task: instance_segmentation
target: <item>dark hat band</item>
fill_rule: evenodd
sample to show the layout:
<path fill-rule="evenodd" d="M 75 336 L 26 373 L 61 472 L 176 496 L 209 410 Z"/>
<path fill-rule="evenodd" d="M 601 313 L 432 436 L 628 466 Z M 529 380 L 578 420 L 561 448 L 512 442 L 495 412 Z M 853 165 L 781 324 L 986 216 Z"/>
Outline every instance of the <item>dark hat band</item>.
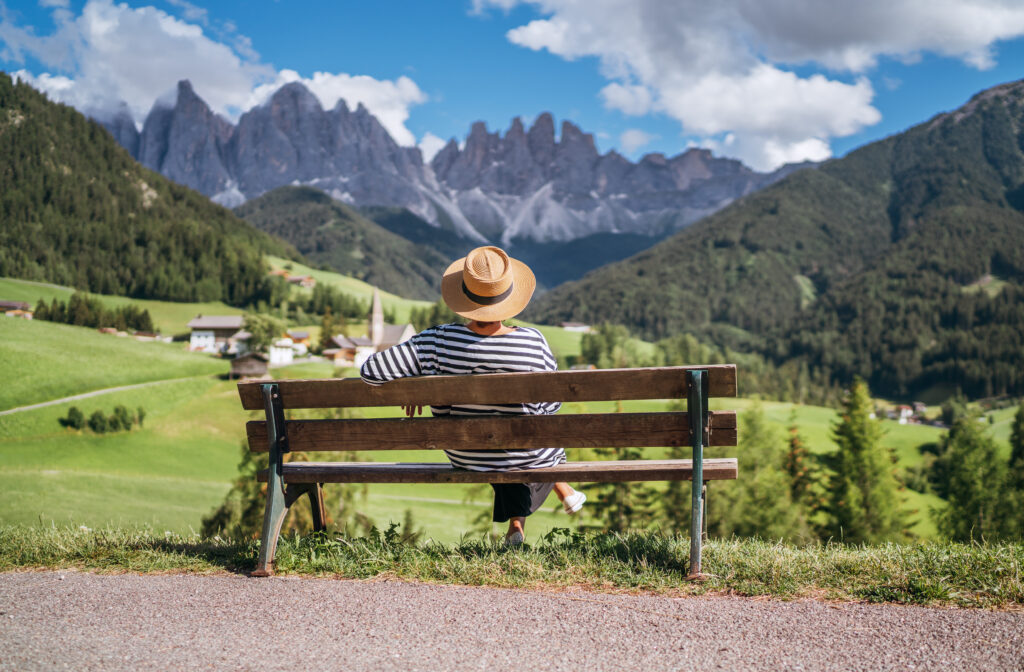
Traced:
<path fill-rule="evenodd" d="M 514 282 L 502 293 L 494 296 L 483 296 L 475 294 L 469 290 L 463 280 L 462 285 L 462 292 L 471 300 L 475 303 L 482 305 L 493 305 L 499 303 L 510 296 L 514 287 Z"/>

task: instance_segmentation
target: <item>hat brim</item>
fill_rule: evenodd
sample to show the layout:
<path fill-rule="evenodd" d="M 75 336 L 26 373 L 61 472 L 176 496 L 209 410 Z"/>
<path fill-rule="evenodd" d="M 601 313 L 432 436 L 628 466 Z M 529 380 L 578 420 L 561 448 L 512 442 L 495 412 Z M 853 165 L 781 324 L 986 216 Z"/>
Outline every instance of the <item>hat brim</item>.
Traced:
<path fill-rule="evenodd" d="M 512 290 L 508 297 L 497 303 L 489 305 L 482 305 L 475 302 L 463 293 L 463 271 L 465 264 L 465 257 L 453 262 L 444 273 L 441 285 L 442 298 L 451 310 L 462 317 L 483 322 L 501 321 L 515 316 L 525 308 L 531 299 L 536 287 L 536 281 L 533 272 L 523 263 L 515 259 L 509 258 L 513 282 Z"/>

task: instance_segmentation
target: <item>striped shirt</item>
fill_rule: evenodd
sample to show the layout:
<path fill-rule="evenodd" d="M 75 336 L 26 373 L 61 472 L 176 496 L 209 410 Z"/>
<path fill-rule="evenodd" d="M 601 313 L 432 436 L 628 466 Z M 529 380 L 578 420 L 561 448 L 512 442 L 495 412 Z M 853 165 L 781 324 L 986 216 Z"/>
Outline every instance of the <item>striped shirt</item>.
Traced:
<path fill-rule="evenodd" d="M 543 335 L 537 329 L 520 327 L 503 335 L 483 336 L 460 324 L 445 324 L 426 329 L 404 342 L 369 357 L 360 369 L 363 381 L 376 385 L 407 376 L 550 371 L 557 370 L 557 364 Z M 444 450 L 454 466 L 468 470 L 485 471 L 550 467 L 565 461 L 563 448 L 547 448 L 528 450 L 473 450 L 471 446 Z M 433 416 L 526 415 L 552 414 L 559 410 L 561 402 L 515 404 L 431 406 Z"/>

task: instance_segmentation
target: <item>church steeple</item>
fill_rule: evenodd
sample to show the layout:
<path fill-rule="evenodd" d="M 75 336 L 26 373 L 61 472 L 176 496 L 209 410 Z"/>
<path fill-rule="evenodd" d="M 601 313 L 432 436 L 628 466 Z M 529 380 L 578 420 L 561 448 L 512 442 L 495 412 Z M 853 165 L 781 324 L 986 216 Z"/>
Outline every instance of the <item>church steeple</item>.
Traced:
<path fill-rule="evenodd" d="M 384 322 L 382 306 L 378 289 L 374 287 L 372 306 L 368 329 L 368 336 L 375 348 L 380 345 L 383 339 L 384 329 Z"/>

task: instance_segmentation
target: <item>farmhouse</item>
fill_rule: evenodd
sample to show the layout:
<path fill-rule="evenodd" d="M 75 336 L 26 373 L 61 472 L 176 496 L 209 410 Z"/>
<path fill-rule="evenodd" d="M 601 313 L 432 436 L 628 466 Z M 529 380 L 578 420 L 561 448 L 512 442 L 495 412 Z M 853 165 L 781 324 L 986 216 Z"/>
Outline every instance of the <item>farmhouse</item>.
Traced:
<path fill-rule="evenodd" d="M 593 329 L 590 325 L 584 323 L 572 322 L 563 322 L 561 325 L 564 330 L 568 331 L 584 333 L 592 333 Z"/>
<path fill-rule="evenodd" d="M 0 312 L 9 317 L 18 317 L 31 320 L 33 317 L 33 313 L 30 304 L 18 301 L 0 301 Z"/>
<path fill-rule="evenodd" d="M 409 339 L 416 333 L 412 324 L 396 325 L 384 323 L 383 312 L 379 291 L 375 288 L 368 328 L 367 337 L 349 337 L 342 334 L 333 336 L 331 340 L 333 347 L 324 350 L 323 355 L 340 365 L 360 367 L 371 354 L 384 350 Z"/>
<path fill-rule="evenodd" d="M 189 346 L 189 350 L 213 353 L 237 353 L 246 349 L 244 342 L 248 340 L 249 334 L 242 330 L 243 316 L 208 316 L 198 315 L 187 324 L 191 331 Z"/>
<path fill-rule="evenodd" d="M 286 278 L 289 283 L 305 288 L 313 288 L 316 284 L 316 280 L 311 276 L 290 276 Z"/>
<path fill-rule="evenodd" d="M 261 378 L 268 375 L 268 357 L 259 353 L 249 353 L 235 358 L 231 362 L 230 378 Z"/>

